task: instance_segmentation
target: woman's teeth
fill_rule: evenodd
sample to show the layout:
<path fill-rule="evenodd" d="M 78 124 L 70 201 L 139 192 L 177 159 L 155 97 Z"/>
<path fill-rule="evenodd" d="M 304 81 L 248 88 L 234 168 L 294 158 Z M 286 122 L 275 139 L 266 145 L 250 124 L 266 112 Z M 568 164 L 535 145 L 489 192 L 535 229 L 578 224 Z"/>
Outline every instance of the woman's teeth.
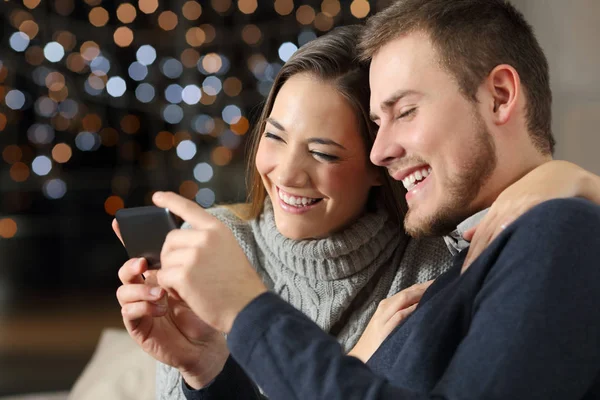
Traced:
<path fill-rule="evenodd" d="M 285 194 L 280 191 L 278 191 L 279 198 L 285 203 L 292 206 L 297 207 L 301 207 L 313 204 L 320 200 L 321 199 L 316 199 L 303 197 L 289 196 Z"/>
<path fill-rule="evenodd" d="M 403 184 L 405 188 L 409 191 L 413 189 L 418 183 L 426 178 L 430 175 L 432 171 L 431 167 L 427 168 L 423 168 L 422 170 L 418 170 L 414 172 L 410 175 L 403 179 Z"/>

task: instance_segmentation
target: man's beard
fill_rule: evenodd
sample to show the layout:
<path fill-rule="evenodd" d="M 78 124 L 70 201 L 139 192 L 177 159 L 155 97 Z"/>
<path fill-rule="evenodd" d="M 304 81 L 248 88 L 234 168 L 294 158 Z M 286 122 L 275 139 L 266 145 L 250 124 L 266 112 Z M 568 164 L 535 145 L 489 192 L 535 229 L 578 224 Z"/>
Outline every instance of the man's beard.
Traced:
<path fill-rule="evenodd" d="M 473 214 L 471 204 L 476 197 L 495 169 L 497 164 L 497 159 L 494 142 L 479 114 L 475 114 L 475 125 L 478 133 L 471 143 L 469 151 L 470 156 L 464 161 L 459 175 L 448 179 L 446 201 L 431 215 L 425 216 L 416 221 L 410 223 L 412 211 L 410 207 L 406 214 L 404 222 L 406 232 L 411 236 L 417 238 L 431 236 L 441 236 L 446 235 L 456 229 L 457 225 Z"/>

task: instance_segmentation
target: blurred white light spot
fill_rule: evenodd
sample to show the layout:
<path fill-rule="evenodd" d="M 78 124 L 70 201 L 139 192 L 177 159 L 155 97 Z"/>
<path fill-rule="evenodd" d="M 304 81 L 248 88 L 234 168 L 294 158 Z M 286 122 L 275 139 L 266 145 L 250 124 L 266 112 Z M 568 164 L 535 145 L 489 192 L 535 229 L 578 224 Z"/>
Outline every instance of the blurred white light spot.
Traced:
<path fill-rule="evenodd" d="M 59 179 L 52 179 L 45 182 L 42 189 L 45 196 L 51 199 L 60 199 L 66 194 L 67 188 L 66 184 L 63 180 Z"/>
<path fill-rule="evenodd" d="M 269 65 L 266 61 L 262 60 L 260 60 L 253 63 L 250 68 L 255 77 L 261 81 L 265 79 L 265 72 L 267 68 Z"/>
<path fill-rule="evenodd" d="M 174 104 L 170 104 L 163 109 L 163 117 L 165 121 L 171 124 L 176 124 L 180 122 L 183 118 L 183 110 L 179 106 Z"/>
<path fill-rule="evenodd" d="M 225 122 L 231 125 L 237 123 L 241 117 L 242 116 L 240 108 L 234 105 L 228 105 L 223 109 L 222 113 L 222 117 Z"/>
<path fill-rule="evenodd" d="M 38 98 L 34 106 L 36 111 L 38 115 L 45 117 L 51 117 L 57 114 L 58 107 L 57 103 L 51 99 L 45 96 Z"/>
<path fill-rule="evenodd" d="M 196 195 L 196 202 L 200 204 L 203 207 L 209 207 L 213 205 L 215 201 L 215 194 L 211 189 L 207 188 L 201 188 Z"/>
<path fill-rule="evenodd" d="M 47 144 L 51 143 L 54 139 L 55 133 L 54 135 L 54 130 L 51 125 L 45 124 L 34 124 L 29 127 L 27 134 L 28 138 L 32 143 L 39 144 Z"/>
<path fill-rule="evenodd" d="M 148 73 L 148 70 L 146 66 L 136 61 L 129 66 L 128 71 L 129 76 L 134 80 L 139 81 L 145 79 Z"/>
<path fill-rule="evenodd" d="M 273 82 L 271 81 L 260 81 L 258 85 L 258 90 L 263 96 L 267 97 L 270 91 L 273 84 Z"/>
<path fill-rule="evenodd" d="M 219 137 L 219 140 L 222 146 L 226 147 L 232 150 L 238 148 L 241 143 L 242 138 L 238 135 L 229 130 L 225 130 Z"/>
<path fill-rule="evenodd" d="M 203 89 L 208 95 L 215 96 L 222 90 L 222 83 L 220 79 L 214 76 L 209 76 L 204 80 L 202 85 Z"/>
<path fill-rule="evenodd" d="M 10 45 L 12 49 L 18 52 L 23 52 L 28 46 L 30 42 L 29 36 L 22 32 L 16 32 L 11 35 L 11 36 L 9 40 Z"/>
<path fill-rule="evenodd" d="M 200 100 L 202 95 L 202 92 L 198 86 L 196 85 L 190 84 L 192 85 L 187 85 L 183 90 L 181 95 L 183 100 L 186 104 L 191 105 L 197 104 Z"/>
<path fill-rule="evenodd" d="M 177 84 L 170 84 L 165 90 L 165 97 L 167 101 L 173 104 L 177 104 L 181 102 L 182 100 L 182 92 L 183 90 L 181 86 Z"/>
<path fill-rule="evenodd" d="M 95 88 L 90 85 L 90 83 L 89 79 L 87 79 L 84 84 L 84 89 L 86 92 L 87 93 L 93 96 L 96 96 L 102 93 L 103 89 L 104 88 Z"/>
<path fill-rule="evenodd" d="M 218 75 L 222 75 L 227 73 L 229 70 L 230 66 L 230 62 L 226 56 L 221 55 L 221 63 L 222 61 L 221 67 L 217 72 Z"/>
<path fill-rule="evenodd" d="M 33 172 L 40 176 L 44 176 L 46 175 L 51 171 L 52 167 L 52 163 L 50 159 L 46 156 L 38 156 L 33 160 L 32 164 L 32 168 Z"/>
<path fill-rule="evenodd" d="M 126 89 L 126 82 L 121 77 L 115 76 L 109 79 L 106 85 L 107 92 L 114 97 L 120 97 L 125 93 Z"/>
<path fill-rule="evenodd" d="M 144 65 L 149 65 L 153 63 L 155 61 L 156 57 L 156 51 L 152 46 L 148 45 L 144 45 L 140 47 L 136 53 L 136 57 L 138 62 Z"/>
<path fill-rule="evenodd" d="M 96 74 L 91 74 L 87 79 L 91 87 L 95 88 L 96 89 L 101 90 L 105 88 L 106 84 L 105 79 L 104 81 L 101 77 L 94 75 Z"/>
<path fill-rule="evenodd" d="M 78 134 L 75 139 L 75 143 L 77 148 L 83 151 L 93 151 L 99 148 L 101 142 L 98 133 L 87 132 L 85 131 Z"/>
<path fill-rule="evenodd" d="M 195 143 L 190 140 L 182 140 L 177 146 L 176 150 L 177 156 L 183 160 L 190 160 L 196 155 L 197 149 Z"/>
<path fill-rule="evenodd" d="M 64 57 L 65 53 L 63 46 L 57 42 L 49 42 L 44 48 L 44 55 L 48 61 L 53 62 L 58 62 Z"/>
<path fill-rule="evenodd" d="M 92 60 L 100 55 L 100 50 L 98 46 L 96 45 L 92 45 L 85 48 L 85 49 L 81 51 L 81 55 L 88 63 Z"/>
<path fill-rule="evenodd" d="M 177 78 L 181 75 L 183 71 L 183 67 L 180 61 L 173 58 L 168 58 L 162 62 L 161 66 L 161 70 L 166 77 L 173 79 Z"/>
<path fill-rule="evenodd" d="M 90 64 L 90 68 L 93 73 L 98 76 L 103 76 L 107 74 L 110 69 L 110 64 L 109 60 L 102 56 L 99 56 L 93 59 Z"/>
<path fill-rule="evenodd" d="M 8 107 L 14 110 L 19 110 L 24 106 L 25 102 L 25 95 L 20 91 L 15 89 L 8 92 L 5 97 L 4 101 Z"/>
<path fill-rule="evenodd" d="M 207 163 L 203 162 L 196 165 L 193 171 L 194 176 L 196 180 L 202 183 L 205 183 L 211 180 L 213 176 L 213 170 L 212 166 Z"/>
<path fill-rule="evenodd" d="M 284 42 L 279 48 L 278 53 L 280 58 L 283 62 L 287 62 L 289 59 L 298 49 L 296 45 L 290 42 Z"/>
<path fill-rule="evenodd" d="M 304 31 L 299 34 L 298 38 L 298 42 L 300 46 L 302 46 L 313 40 L 317 38 L 316 32 L 308 30 L 310 31 Z"/>
<path fill-rule="evenodd" d="M 46 86 L 46 81 L 45 83 L 46 78 L 51 71 L 47 68 L 42 66 L 41 67 L 37 67 L 32 73 L 34 82 L 39 85 L 42 86 Z"/>
<path fill-rule="evenodd" d="M 213 118 L 208 115 L 202 114 L 195 117 L 192 122 L 192 128 L 197 132 L 201 134 L 208 134 L 213 131 L 215 127 L 215 123 Z"/>
<path fill-rule="evenodd" d="M 60 103 L 58 107 L 59 112 L 64 118 L 71 119 L 75 117 L 77 115 L 79 106 L 77 102 L 71 99 L 66 99 L 66 100 Z"/>
<path fill-rule="evenodd" d="M 277 75 L 283 66 L 277 63 L 272 63 L 267 66 L 265 70 L 264 77 L 266 80 L 270 81 L 274 81 Z"/>
<path fill-rule="evenodd" d="M 136 89 L 135 93 L 138 100 L 143 103 L 148 103 L 153 100 L 153 99 L 155 95 L 155 90 L 153 86 L 147 83 L 141 83 Z"/>

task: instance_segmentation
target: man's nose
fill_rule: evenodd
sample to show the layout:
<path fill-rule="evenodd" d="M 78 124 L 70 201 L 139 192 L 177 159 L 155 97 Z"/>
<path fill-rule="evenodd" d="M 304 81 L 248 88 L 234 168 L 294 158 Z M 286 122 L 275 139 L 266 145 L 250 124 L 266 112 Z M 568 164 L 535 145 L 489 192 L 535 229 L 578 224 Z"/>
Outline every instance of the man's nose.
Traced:
<path fill-rule="evenodd" d="M 393 131 L 387 127 L 380 127 L 374 142 L 370 155 L 370 159 L 372 163 L 379 166 L 386 167 L 393 163 L 397 159 L 404 157 L 406 154 L 406 149 L 401 145 L 399 135 L 394 135 Z"/>

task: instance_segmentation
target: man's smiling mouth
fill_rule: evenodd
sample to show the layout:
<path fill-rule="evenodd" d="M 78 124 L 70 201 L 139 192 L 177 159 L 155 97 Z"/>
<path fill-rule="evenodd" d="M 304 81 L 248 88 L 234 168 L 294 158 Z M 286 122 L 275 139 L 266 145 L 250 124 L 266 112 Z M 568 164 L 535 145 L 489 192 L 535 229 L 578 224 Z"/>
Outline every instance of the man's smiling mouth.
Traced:
<path fill-rule="evenodd" d="M 420 182 L 424 180 L 430 175 L 432 171 L 432 167 L 426 167 L 428 168 L 423 168 L 412 173 L 403 179 L 402 182 L 405 188 L 409 191 L 415 188 Z"/>

